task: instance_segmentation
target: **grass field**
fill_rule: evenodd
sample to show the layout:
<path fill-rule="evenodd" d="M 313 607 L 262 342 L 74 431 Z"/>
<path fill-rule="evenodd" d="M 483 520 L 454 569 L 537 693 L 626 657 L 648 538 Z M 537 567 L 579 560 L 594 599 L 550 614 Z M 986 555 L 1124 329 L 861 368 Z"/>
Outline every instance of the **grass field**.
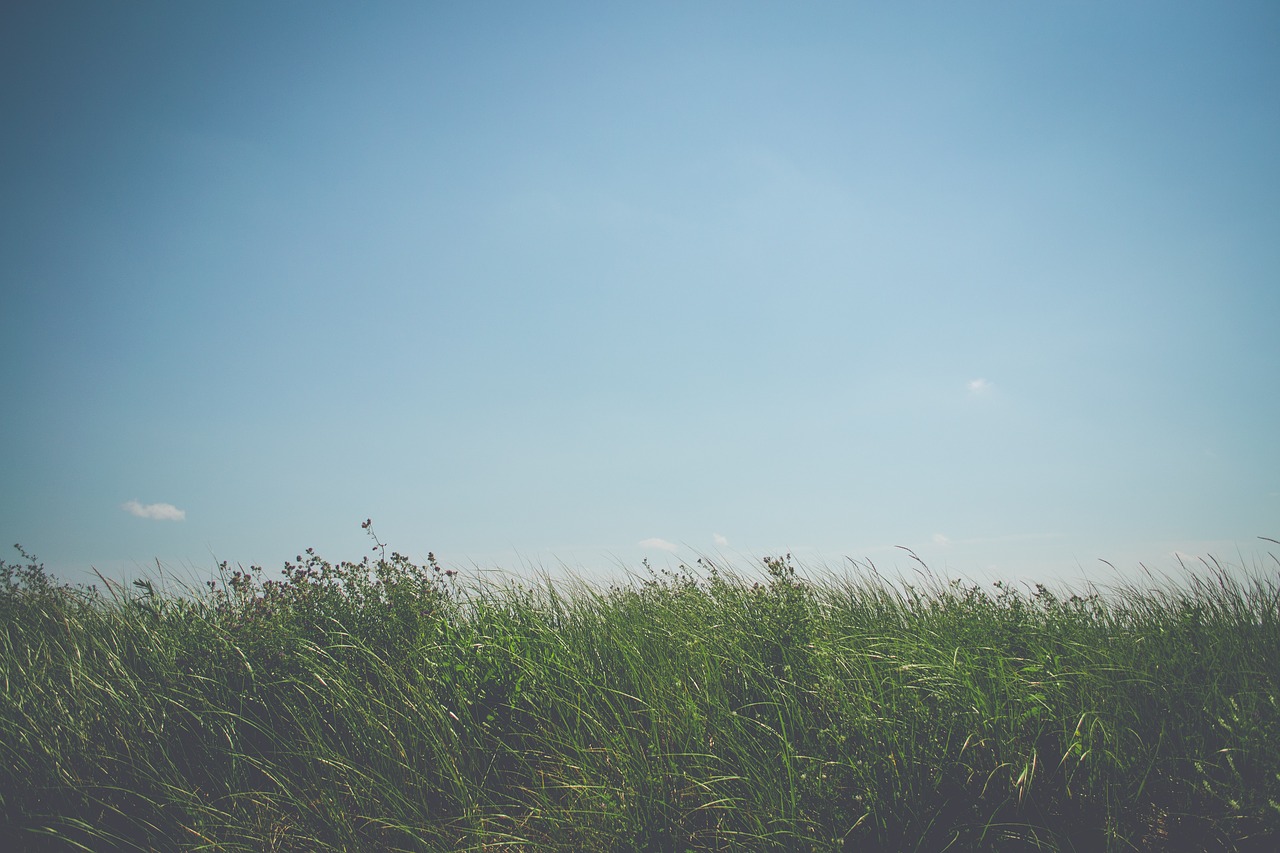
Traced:
<path fill-rule="evenodd" d="M 1277 850 L 1280 844 L 1280 587 L 1274 565 L 1228 573 L 1210 560 L 1176 583 L 1072 593 L 923 579 L 919 588 L 884 580 L 872 570 L 812 582 L 784 556 L 737 574 L 705 562 L 605 589 L 572 582 L 480 583 L 391 554 L 379 545 L 370 560 L 333 564 L 308 551 L 276 575 L 222 566 L 223 580 L 197 590 L 166 590 L 156 578 L 98 588 L 60 586 L 26 553 L 4 567 L 0 599 L 0 850 L 846 850 Z"/>

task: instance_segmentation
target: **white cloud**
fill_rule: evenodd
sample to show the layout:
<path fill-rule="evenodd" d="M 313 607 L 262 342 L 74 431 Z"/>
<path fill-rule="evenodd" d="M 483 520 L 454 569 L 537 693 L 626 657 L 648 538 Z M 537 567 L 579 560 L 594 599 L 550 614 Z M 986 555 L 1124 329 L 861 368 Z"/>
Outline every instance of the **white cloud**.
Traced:
<path fill-rule="evenodd" d="M 970 392 L 974 394 L 979 394 L 987 392 L 992 388 L 992 384 L 987 380 L 983 378 L 977 378 L 967 382 L 967 387 Z"/>
<path fill-rule="evenodd" d="M 713 540 L 718 547 L 728 547 L 729 543 L 726 537 L 718 533 L 713 533 Z"/>
<path fill-rule="evenodd" d="M 679 546 L 660 538 L 648 538 L 637 543 L 640 548 L 663 550 L 670 552 L 674 552 L 678 550 Z"/>
<path fill-rule="evenodd" d="M 941 533 L 934 533 L 931 538 L 933 543 L 937 545 L 942 545 L 944 546 L 950 544 L 950 539 L 945 535 Z"/>
<path fill-rule="evenodd" d="M 158 520 L 181 521 L 185 519 L 185 511 L 178 508 L 168 503 L 158 503 L 143 505 L 134 499 L 121 505 L 122 509 L 137 517 Z"/>

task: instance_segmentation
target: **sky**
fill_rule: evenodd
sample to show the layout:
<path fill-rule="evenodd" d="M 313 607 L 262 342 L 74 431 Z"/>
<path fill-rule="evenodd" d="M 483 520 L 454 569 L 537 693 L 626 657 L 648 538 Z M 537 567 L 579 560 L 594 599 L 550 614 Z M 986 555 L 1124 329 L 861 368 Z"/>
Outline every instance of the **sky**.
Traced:
<path fill-rule="evenodd" d="M 908 547 L 939 576 L 1103 581 L 1208 555 L 1275 568 L 1280 510 L 1280 6 L 1270 2 L 606 3 L 51 2 L 7 5 L 0 28 L 0 477 L 0 544 L 19 543 L 63 579 L 213 571 L 220 561 L 275 570 L 310 546 L 334 561 L 368 554 L 365 518 L 390 549 L 479 573 L 569 570 L 594 579 L 707 557 L 738 567 L 787 551 L 807 567 L 913 566 Z"/>

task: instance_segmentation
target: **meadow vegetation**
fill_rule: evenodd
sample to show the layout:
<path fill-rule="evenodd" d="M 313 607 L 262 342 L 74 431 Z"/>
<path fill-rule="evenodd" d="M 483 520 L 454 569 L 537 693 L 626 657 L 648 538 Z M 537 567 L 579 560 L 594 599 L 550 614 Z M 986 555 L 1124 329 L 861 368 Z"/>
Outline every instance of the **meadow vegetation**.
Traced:
<path fill-rule="evenodd" d="M 740 574 L 705 560 L 603 589 L 580 582 L 466 581 L 428 557 L 420 566 L 375 539 L 370 558 L 334 564 L 308 550 L 277 575 L 226 566 L 206 588 L 171 590 L 154 578 L 97 587 L 59 585 L 23 550 L 0 574 L 0 850 L 592 850 L 607 851 L 1274 850 L 1280 847 L 1280 586 L 1269 566 L 1231 573 L 1210 560 L 1180 581 L 1077 593 L 923 578 L 919 586 L 884 580 L 868 563 L 847 576 L 810 580 L 785 556 Z"/>

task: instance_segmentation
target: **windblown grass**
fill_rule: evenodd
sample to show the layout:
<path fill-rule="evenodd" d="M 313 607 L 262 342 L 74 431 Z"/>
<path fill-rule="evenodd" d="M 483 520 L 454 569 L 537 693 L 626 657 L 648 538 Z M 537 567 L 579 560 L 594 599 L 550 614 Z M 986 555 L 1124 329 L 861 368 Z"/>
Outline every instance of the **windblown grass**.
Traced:
<path fill-rule="evenodd" d="M 385 551 L 377 561 L 332 564 L 309 552 L 272 581 L 259 569 L 233 572 L 203 590 L 163 591 L 150 579 L 99 590 L 55 585 L 28 555 L 4 569 L 0 602 L 0 848 L 19 850 L 991 850 L 1275 850 L 1280 840 L 1280 584 L 1257 570 L 1242 579 L 1215 567 L 1183 583 L 1075 594 L 932 581 L 914 589 L 867 572 L 855 579 L 801 580 L 789 558 L 767 559 L 757 581 L 704 564 L 606 589 L 571 583 L 461 585 L 429 558 L 425 567 Z"/>

